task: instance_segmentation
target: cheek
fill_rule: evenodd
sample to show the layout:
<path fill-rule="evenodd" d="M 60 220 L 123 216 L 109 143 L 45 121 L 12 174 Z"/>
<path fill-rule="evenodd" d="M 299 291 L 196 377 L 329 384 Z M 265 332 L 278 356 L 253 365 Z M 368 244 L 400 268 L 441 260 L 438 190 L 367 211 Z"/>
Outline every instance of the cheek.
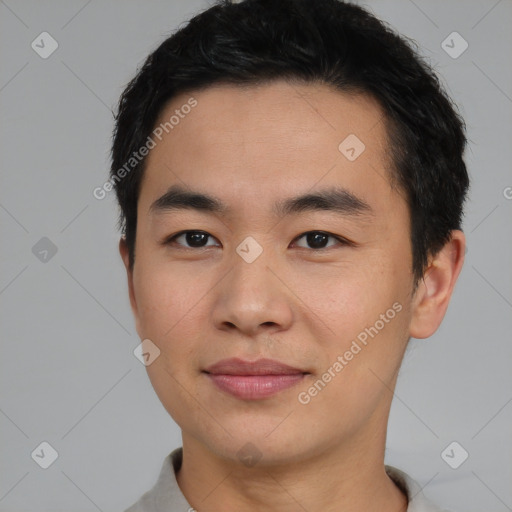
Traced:
<path fill-rule="evenodd" d="M 338 356 L 342 356 L 346 353 L 350 360 L 343 374 L 347 375 L 355 372 L 347 381 L 348 383 L 359 382 L 362 386 L 371 385 L 367 367 L 374 367 L 376 372 L 381 369 L 387 376 L 399 362 L 407 340 L 407 328 L 410 321 L 409 300 L 409 281 L 395 271 L 393 260 L 375 256 L 374 262 L 359 266 L 355 264 L 336 272 L 321 281 L 320 286 L 312 287 L 308 279 L 303 279 L 298 296 L 307 297 L 307 305 L 314 314 L 309 316 L 316 325 L 312 327 L 318 334 L 320 326 L 326 336 L 318 336 L 317 343 L 322 344 L 326 358 L 324 362 L 327 368 L 335 363 Z M 338 382 L 344 379 L 339 377 Z"/>
<path fill-rule="evenodd" d="M 339 323 L 339 335 L 331 337 L 329 346 L 325 347 L 327 356 L 325 365 L 308 388 L 303 390 L 306 394 L 303 398 L 311 397 L 310 405 L 306 408 L 313 416 L 325 414 L 330 411 L 329 416 L 334 428 L 354 428 L 365 422 L 381 404 L 390 399 L 390 389 L 402 359 L 407 340 L 404 326 L 407 322 L 407 311 L 396 302 L 376 309 L 377 315 L 372 312 L 360 310 L 356 311 L 357 316 L 346 316 Z M 386 322 L 380 318 L 380 314 L 385 315 Z"/>
<path fill-rule="evenodd" d="M 194 388 L 194 374 L 197 358 L 197 352 L 202 338 L 197 330 L 208 323 L 208 312 L 204 305 L 204 297 L 211 285 L 197 273 L 167 263 L 160 265 L 141 265 L 142 272 L 135 276 L 135 283 L 141 335 L 151 340 L 160 350 L 160 356 L 145 369 L 157 394 L 169 413 L 173 416 L 175 409 L 180 409 L 187 400 L 187 394 L 183 395 L 183 386 L 192 393 Z"/>
<path fill-rule="evenodd" d="M 294 278 L 294 290 L 301 299 L 306 308 L 315 313 L 315 318 L 327 328 L 330 335 L 342 340 L 354 335 L 370 321 L 375 321 L 382 312 L 382 308 L 387 309 L 394 301 L 395 290 L 381 278 L 383 273 L 378 265 L 367 261 L 362 262 L 355 259 L 344 262 L 329 269 L 312 267 L 309 272 L 303 272 Z"/>
<path fill-rule="evenodd" d="M 208 283 L 200 279 L 188 270 L 162 266 L 141 265 L 142 271 L 134 276 L 134 284 L 141 327 L 147 337 L 166 338 L 172 335 L 173 331 L 182 331 L 192 317 L 200 312 L 199 302 L 207 289 Z M 197 317 L 193 320 L 197 323 Z"/>
<path fill-rule="evenodd" d="M 197 348 L 194 340 L 197 340 L 197 327 L 203 321 L 197 318 L 201 313 L 200 300 L 204 293 L 204 286 L 188 272 L 162 266 L 145 264 L 140 266 L 141 271 L 134 277 L 134 282 L 141 329 L 141 335 L 155 343 L 160 351 L 160 355 L 153 363 L 146 367 L 147 374 L 156 393 L 164 407 L 174 420 L 180 424 L 184 421 L 182 414 L 193 409 L 194 404 L 190 397 L 195 394 L 195 384 L 190 366 L 195 359 L 194 352 Z"/>

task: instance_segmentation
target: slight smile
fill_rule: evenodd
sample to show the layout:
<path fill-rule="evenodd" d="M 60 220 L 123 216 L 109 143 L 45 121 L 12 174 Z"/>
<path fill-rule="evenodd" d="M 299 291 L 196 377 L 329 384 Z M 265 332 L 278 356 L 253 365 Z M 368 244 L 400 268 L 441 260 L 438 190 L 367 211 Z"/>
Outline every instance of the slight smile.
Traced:
<path fill-rule="evenodd" d="M 222 360 L 203 371 L 213 383 L 221 390 L 237 398 L 245 400 L 258 400 L 270 397 L 301 382 L 309 372 L 269 359 L 262 359 L 252 362 L 236 358 Z"/>

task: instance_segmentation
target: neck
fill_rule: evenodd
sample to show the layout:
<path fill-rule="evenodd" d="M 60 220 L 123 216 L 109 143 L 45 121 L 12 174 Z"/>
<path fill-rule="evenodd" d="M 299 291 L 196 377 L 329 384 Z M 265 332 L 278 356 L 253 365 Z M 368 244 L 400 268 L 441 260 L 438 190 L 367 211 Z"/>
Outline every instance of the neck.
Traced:
<path fill-rule="evenodd" d="M 178 484 L 191 506 L 198 512 L 211 512 L 215 511 L 232 512 L 243 510 L 254 512 L 296 512 L 301 509 L 310 512 L 368 512 L 378 510 L 382 512 L 405 512 L 407 508 L 407 498 L 386 473 L 384 465 L 384 452 L 386 429 L 378 435 L 379 429 L 373 429 L 370 423 L 366 432 L 360 432 L 336 446 L 330 446 L 323 452 L 305 456 L 291 464 L 258 464 L 249 468 L 238 462 L 218 456 L 194 438 L 183 433 L 183 464 L 177 475 Z"/>

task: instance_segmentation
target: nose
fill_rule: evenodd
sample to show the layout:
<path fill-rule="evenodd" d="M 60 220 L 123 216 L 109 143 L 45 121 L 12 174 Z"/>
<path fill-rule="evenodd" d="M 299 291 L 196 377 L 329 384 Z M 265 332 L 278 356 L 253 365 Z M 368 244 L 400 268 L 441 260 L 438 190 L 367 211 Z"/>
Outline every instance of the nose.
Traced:
<path fill-rule="evenodd" d="M 286 278 L 272 259 L 270 250 L 264 250 L 260 256 L 253 262 L 249 263 L 236 254 L 233 259 L 233 264 L 230 271 L 215 289 L 217 294 L 213 310 L 213 320 L 216 328 L 225 331 L 237 331 L 251 337 L 267 332 L 278 332 L 289 328 L 293 320 L 293 294 L 286 285 Z"/>

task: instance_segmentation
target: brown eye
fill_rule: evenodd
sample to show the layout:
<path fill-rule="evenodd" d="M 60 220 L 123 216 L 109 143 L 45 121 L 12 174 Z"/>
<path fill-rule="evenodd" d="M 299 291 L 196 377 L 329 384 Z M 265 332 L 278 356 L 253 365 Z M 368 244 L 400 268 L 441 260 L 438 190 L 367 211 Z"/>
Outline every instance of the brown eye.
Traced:
<path fill-rule="evenodd" d="M 165 244 L 173 244 L 185 247 L 186 248 L 200 248 L 209 247 L 212 245 L 207 245 L 208 238 L 213 238 L 213 236 L 203 231 L 190 230 L 188 231 L 183 231 L 173 236 L 166 240 Z"/>
<path fill-rule="evenodd" d="M 345 245 L 348 243 L 340 237 L 321 231 L 311 231 L 301 235 L 297 240 L 305 239 L 307 246 L 301 245 L 297 245 L 300 247 L 316 250 L 326 249 L 327 248 L 338 245 Z M 336 242 L 329 244 L 329 238 Z"/>

